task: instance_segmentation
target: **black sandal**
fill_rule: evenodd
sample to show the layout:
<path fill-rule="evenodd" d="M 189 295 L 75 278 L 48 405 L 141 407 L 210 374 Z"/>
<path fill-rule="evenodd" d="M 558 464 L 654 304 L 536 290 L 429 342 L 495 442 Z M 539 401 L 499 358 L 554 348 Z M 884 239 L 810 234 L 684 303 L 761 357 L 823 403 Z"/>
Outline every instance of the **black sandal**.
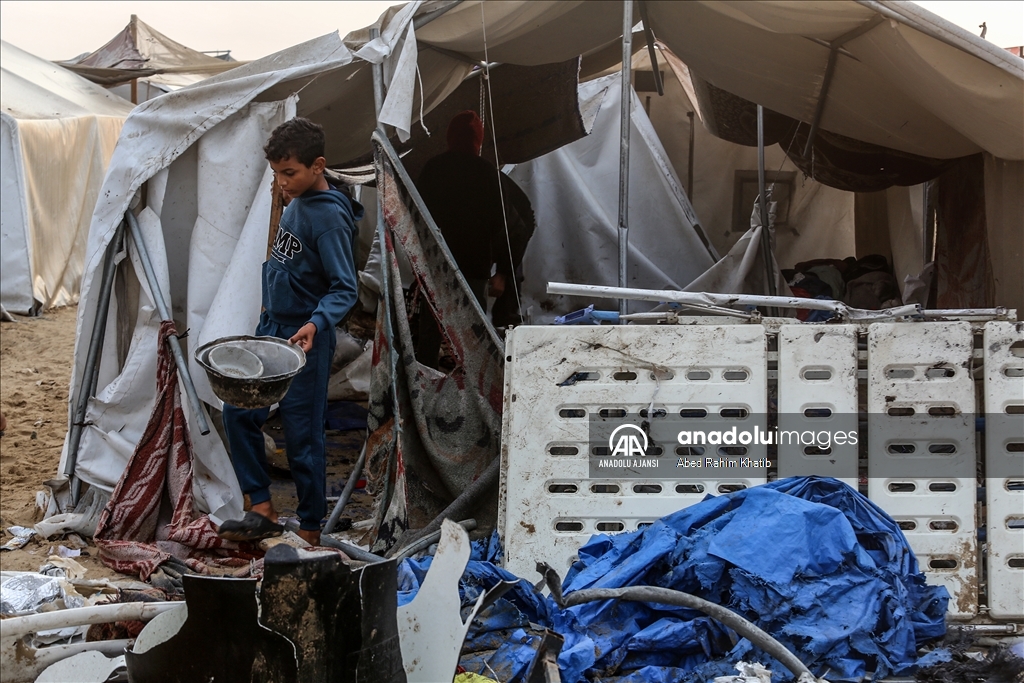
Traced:
<path fill-rule="evenodd" d="M 257 541 L 267 538 L 281 536 L 286 528 L 282 525 L 271 521 L 266 517 L 255 512 L 247 511 L 241 520 L 227 520 L 219 527 L 218 536 L 224 539 L 234 541 Z"/>

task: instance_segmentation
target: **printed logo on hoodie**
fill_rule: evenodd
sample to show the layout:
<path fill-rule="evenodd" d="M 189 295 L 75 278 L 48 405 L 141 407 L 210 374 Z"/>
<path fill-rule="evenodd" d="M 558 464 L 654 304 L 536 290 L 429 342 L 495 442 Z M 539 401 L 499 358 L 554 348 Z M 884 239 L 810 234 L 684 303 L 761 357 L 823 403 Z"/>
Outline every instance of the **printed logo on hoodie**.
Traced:
<path fill-rule="evenodd" d="M 290 260 L 298 253 L 302 251 L 302 243 L 292 233 L 285 231 L 279 231 L 275 240 L 272 255 L 278 261 L 284 263 L 286 259 Z"/>

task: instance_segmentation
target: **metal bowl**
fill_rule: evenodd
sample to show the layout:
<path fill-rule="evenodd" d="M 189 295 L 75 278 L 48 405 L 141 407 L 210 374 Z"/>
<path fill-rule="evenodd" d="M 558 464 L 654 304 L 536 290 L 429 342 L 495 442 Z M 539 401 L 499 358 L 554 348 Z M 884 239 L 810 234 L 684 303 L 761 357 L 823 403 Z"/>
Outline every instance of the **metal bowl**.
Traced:
<path fill-rule="evenodd" d="M 207 362 L 222 375 L 243 379 L 255 379 L 261 377 L 264 373 L 263 364 L 255 354 L 239 345 L 227 343 L 212 347 L 207 355 Z"/>
<path fill-rule="evenodd" d="M 206 372 L 214 393 L 226 403 L 237 407 L 251 409 L 267 407 L 279 402 L 286 394 L 294 377 L 303 369 L 306 361 L 304 352 L 296 345 L 276 337 L 231 336 L 211 341 L 198 348 L 194 354 L 195 359 Z M 263 376 L 243 378 L 222 373 L 210 361 L 210 352 L 221 347 L 239 348 L 256 356 L 263 366 Z"/>

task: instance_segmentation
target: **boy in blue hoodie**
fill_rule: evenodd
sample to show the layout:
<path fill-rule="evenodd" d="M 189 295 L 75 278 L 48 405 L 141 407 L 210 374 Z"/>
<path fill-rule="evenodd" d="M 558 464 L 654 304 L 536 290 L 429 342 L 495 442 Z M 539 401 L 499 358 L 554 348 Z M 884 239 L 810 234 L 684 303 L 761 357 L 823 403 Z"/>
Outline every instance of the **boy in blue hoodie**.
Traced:
<path fill-rule="evenodd" d="M 285 436 L 287 457 L 298 495 L 299 535 L 312 545 L 320 545 L 320 522 L 327 512 L 325 424 L 328 382 L 336 341 L 334 326 L 346 316 L 357 299 L 357 274 L 354 259 L 357 230 L 354 223 L 364 215 L 362 206 L 325 180 L 324 135 L 321 126 L 306 119 L 295 118 L 275 128 L 264 150 L 287 204 L 269 259 L 263 264 L 262 287 L 263 310 L 255 335 L 283 338 L 300 346 L 306 355 L 306 364 L 279 405 Z M 242 491 L 250 497 L 251 508 L 241 520 L 225 520 L 218 532 L 228 540 L 252 541 L 281 534 L 284 529 L 271 502 L 262 428 L 269 415 L 269 409 L 246 410 L 225 404 L 223 418 L 233 465 Z"/>

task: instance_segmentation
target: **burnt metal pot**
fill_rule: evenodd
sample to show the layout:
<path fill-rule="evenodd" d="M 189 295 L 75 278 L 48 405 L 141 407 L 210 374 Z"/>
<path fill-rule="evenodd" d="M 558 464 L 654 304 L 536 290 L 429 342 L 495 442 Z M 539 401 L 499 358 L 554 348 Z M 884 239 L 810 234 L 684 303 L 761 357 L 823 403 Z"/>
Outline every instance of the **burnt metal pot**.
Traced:
<path fill-rule="evenodd" d="M 279 402 L 286 394 L 294 377 L 303 369 L 306 361 L 305 354 L 298 346 L 280 338 L 264 336 L 258 337 L 242 335 L 217 339 L 201 346 L 194 353 L 195 360 L 205 370 L 213 392 L 226 403 L 240 408 L 253 409 L 267 407 Z M 243 378 L 233 377 L 220 373 L 210 364 L 208 356 L 211 350 L 222 345 L 229 345 L 242 348 L 256 355 L 263 364 L 264 374 L 257 378 Z"/>

